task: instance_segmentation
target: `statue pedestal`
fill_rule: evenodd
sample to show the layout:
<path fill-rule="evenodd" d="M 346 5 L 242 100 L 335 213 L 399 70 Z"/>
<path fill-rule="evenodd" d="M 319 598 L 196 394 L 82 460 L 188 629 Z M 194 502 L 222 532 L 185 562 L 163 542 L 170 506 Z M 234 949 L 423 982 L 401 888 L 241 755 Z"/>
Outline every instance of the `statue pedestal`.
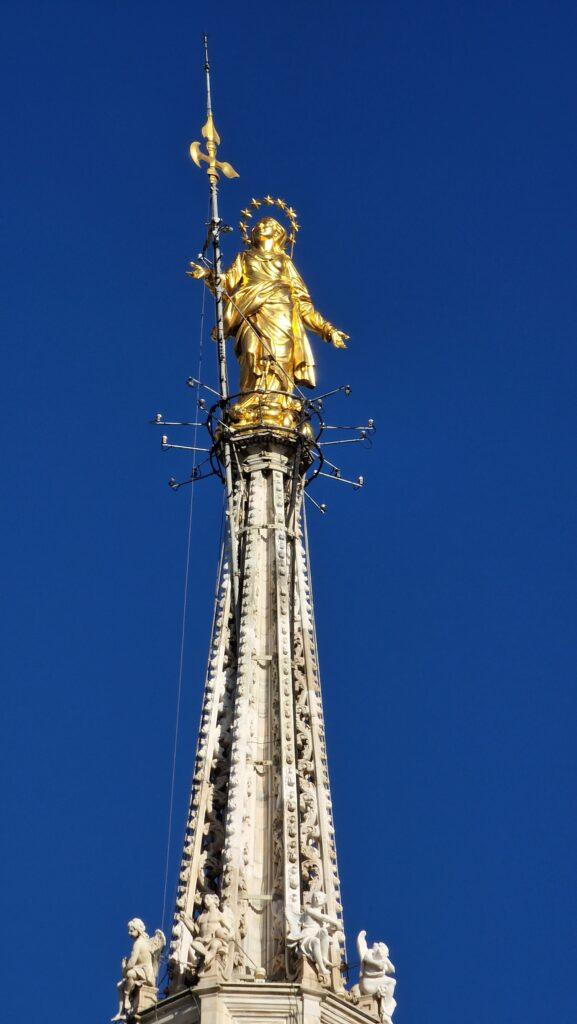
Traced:
<path fill-rule="evenodd" d="M 361 995 L 358 999 L 357 1005 L 368 1015 L 379 1020 L 379 1007 L 376 998 L 372 995 Z"/>
<path fill-rule="evenodd" d="M 134 991 L 133 1002 L 133 1010 L 135 1015 L 139 1016 L 151 1008 L 157 1005 L 157 997 L 158 991 L 156 986 L 142 984 Z"/>
<path fill-rule="evenodd" d="M 302 1024 L 374 1024 L 374 1016 L 345 996 L 337 994 L 317 984 L 296 984 L 255 981 L 213 983 L 213 979 L 203 979 L 195 988 L 185 990 L 158 1002 L 155 1007 L 141 1016 L 142 1024 L 294 1024 L 295 1019 Z"/>

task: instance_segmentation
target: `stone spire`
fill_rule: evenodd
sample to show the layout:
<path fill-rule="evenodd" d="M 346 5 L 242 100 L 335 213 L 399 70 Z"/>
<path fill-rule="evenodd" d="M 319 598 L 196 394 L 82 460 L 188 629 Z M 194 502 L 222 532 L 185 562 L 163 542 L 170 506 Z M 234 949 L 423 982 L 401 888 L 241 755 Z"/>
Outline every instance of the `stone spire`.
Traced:
<path fill-rule="evenodd" d="M 217 600 L 170 953 L 171 991 L 176 991 L 203 972 L 203 950 L 195 940 L 195 919 L 203 912 L 206 895 L 215 894 L 221 913 L 229 915 L 231 935 L 224 938 L 215 962 L 223 979 L 295 980 L 299 973 L 299 938 L 303 909 L 314 904 L 327 919 L 328 956 L 310 957 L 319 981 L 339 992 L 343 987 L 344 933 L 328 771 L 307 546 L 304 541 L 302 499 L 304 473 L 309 463 L 302 437 L 264 429 L 251 432 L 234 444 L 239 458 L 234 491 L 241 572 L 239 631 L 237 642 L 228 560 L 221 562 Z"/>

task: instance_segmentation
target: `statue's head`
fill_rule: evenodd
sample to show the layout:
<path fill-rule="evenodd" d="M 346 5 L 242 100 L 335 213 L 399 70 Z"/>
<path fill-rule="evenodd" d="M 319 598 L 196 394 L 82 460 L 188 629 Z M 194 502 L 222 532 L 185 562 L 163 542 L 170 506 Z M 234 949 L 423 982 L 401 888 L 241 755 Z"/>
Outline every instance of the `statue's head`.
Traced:
<path fill-rule="evenodd" d="M 204 900 L 204 905 L 206 908 L 215 907 L 219 907 L 219 897 L 215 894 L 209 894 L 211 893 L 205 895 Z"/>
<path fill-rule="evenodd" d="M 146 930 L 144 922 L 141 919 L 135 918 L 129 921 L 127 926 L 129 935 L 132 937 L 136 937 L 139 935 L 144 934 Z"/>
<path fill-rule="evenodd" d="M 253 247 L 258 248 L 262 248 L 267 241 L 271 240 L 273 249 L 279 252 L 283 251 L 287 240 L 287 235 L 285 230 L 279 222 L 273 218 L 267 216 L 257 222 L 251 232 L 251 242 Z"/>
<path fill-rule="evenodd" d="M 374 958 L 382 961 L 383 963 L 388 957 L 389 953 L 389 949 L 386 943 L 378 942 L 373 944 L 371 952 Z"/>
<path fill-rule="evenodd" d="M 313 907 L 320 907 L 324 906 L 327 900 L 326 896 L 323 892 L 319 891 L 314 891 L 311 896 L 310 903 Z"/>

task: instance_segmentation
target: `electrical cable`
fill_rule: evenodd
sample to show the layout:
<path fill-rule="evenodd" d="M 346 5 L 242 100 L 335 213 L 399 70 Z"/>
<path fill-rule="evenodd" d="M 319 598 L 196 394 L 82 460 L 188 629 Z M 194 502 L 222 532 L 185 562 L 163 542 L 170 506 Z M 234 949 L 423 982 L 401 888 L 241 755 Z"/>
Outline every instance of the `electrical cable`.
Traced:
<path fill-rule="evenodd" d="M 161 925 L 163 932 L 165 928 L 166 907 L 173 820 L 174 796 L 176 773 L 176 765 L 179 734 L 185 643 L 185 637 L 188 602 L 192 529 L 195 486 L 194 471 L 196 460 L 193 467 L 190 496 L 185 567 L 181 624 L 181 630 L 176 708 L 171 777 L 165 865 Z M 199 352 L 197 378 L 200 382 L 202 366 L 204 334 L 206 290 L 203 290 L 200 316 L 199 339 Z M 193 446 L 196 447 L 198 424 L 194 425 Z M 198 400 L 200 383 L 196 388 Z"/>

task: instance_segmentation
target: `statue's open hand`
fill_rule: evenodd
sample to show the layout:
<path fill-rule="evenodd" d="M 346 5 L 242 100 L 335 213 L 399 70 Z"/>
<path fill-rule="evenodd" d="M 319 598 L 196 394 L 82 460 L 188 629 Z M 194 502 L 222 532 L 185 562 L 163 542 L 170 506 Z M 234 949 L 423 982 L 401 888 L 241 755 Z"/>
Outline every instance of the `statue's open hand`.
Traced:
<path fill-rule="evenodd" d="M 187 275 L 195 279 L 202 279 L 208 276 L 209 270 L 192 261 L 190 261 L 191 270 L 187 271 Z"/>
<path fill-rule="evenodd" d="M 346 345 L 345 343 L 350 337 L 345 333 L 334 328 L 331 335 L 331 342 L 335 348 L 342 349 L 346 349 Z"/>

